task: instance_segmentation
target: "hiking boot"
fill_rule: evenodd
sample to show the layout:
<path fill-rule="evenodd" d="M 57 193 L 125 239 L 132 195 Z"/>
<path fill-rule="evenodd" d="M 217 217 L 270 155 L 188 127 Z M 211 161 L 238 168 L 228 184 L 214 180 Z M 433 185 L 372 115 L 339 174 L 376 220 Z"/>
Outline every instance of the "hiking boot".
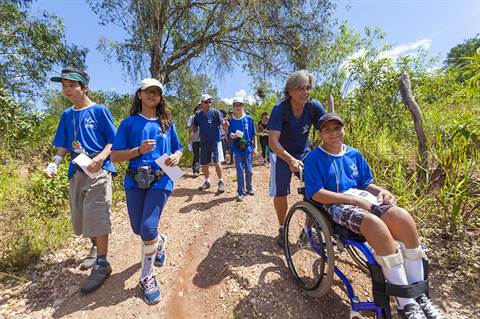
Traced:
<path fill-rule="evenodd" d="M 282 248 L 284 248 L 285 244 L 284 239 L 284 228 L 282 227 L 281 226 L 278 230 L 277 244 Z"/>
<path fill-rule="evenodd" d="M 252 190 L 248 191 L 246 191 L 246 194 L 250 196 L 253 196 L 254 195 L 254 191 Z"/>
<path fill-rule="evenodd" d="M 143 278 L 139 283 L 139 285 L 142 290 L 144 294 L 144 300 L 147 304 L 152 305 L 158 303 L 161 299 L 161 294 L 160 289 L 157 283 L 154 272 L 153 274 L 152 272 L 151 274 Z"/>
<path fill-rule="evenodd" d="M 89 255 L 85 258 L 80 266 L 80 270 L 86 270 L 91 268 L 96 264 L 97 252 L 97 247 L 92 245 L 91 249 L 90 250 Z"/>
<path fill-rule="evenodd" d="M 431 300 L 426 294 L 422 294 L 422 295 L 418 297 L 415 299 L 423 311 L 425 315 L 428 319 L 444 319 L 446 318 L 444 314 L 433 304 Z"/>
<path fill-rule="evenodd" d="M 217 192 L 219 193 L 223 193 L 225 190 L 225 183 L 223 181 L 219 181 L 218 184 L 218 188 Z"/>
<path fill-rule="evenodd" d="M 107 266 L 103 267 L 97 264 L 93 267 L 89 276 L 84 280 L 82 282 L 80 286 L 80 291 L 85 294 L 93 291 L 100 287 L 107 277 L 111 274 L 112 270 L 111 266 L 107 262 Z"/>
<path fill-rule="evenodd" d="M 210 182 L 206 181 L 205 180 L 204 184 L 203 184 L 197 189 L 201 190 L 205 190 L 210 188 L 211 186 Z"/>
<path fill-rule="evenodd" d="M 159 237 L 159 242 L 156 253 L 154 263 L 155 266 L 160 267 L 165 265 L 166 261 L 166 253 L 165 249 L 167 240 L 167 238 L 164 234 L 160 234 Z"/>
<path fill-rule="evenodd" d="M 412 303 L 405 305 L 404 309 L 398 309 L 398 313 L 400 317 L 400 318 L 405 319 L 427 319 L 427 318 L 424 313 L 420 307 L 417 303 Z"/>
<path fill-rule="evenodd" d="M 238 202 L 243 202 L 245 200 L 245 196 L 243 195 L 238 195 L 237 199 L 235 200 Z"/>

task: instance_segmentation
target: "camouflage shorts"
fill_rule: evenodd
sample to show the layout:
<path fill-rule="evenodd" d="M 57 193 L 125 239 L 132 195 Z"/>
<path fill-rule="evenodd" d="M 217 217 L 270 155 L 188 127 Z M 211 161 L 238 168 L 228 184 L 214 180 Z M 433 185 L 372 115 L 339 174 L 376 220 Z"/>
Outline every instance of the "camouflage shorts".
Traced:
<path fill-rule="evenodd" d="M 324 205 L 324 207 L 327 211 L 335 223 L 340 225 L 356 233 L 360 234 L 360 226 L 362 222 L 365 215 L 371 213 L 357 206 L 342 204 L 334 204 L 332 205 Z M 394 205 L 383 203 L 379 205 L 373 205 L 372 213 L 379 217 L 380 217 L 390 208 Z"/>

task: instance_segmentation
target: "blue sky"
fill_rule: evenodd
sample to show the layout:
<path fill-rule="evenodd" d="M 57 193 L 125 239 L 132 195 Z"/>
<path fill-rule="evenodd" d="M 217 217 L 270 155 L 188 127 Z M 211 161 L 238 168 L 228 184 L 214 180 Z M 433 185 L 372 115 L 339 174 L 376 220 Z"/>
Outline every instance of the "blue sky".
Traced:
<path fill-rule="evenodd" d="M 347 20 L 350 26 L 361 33 L 364 26 L 380 27 L 387 34 L 385 42 L 393 45 L 392 49 L 386 54 L 390 56 L 396 56 L 411 52 L 419 48 L 429 49 L 430 55 L 440 55 L 442 61 L 451 48 L 480 32 L 480 0 L 345 0 L 337 2 L 336 17 L 341 20 Z M 41 8 L 62 18 L 64 22 L 67 41 L 89 49 L 87 60 L 88 71 L 92 77 L 91 84 L 92 89 L 113 90 L 122 93 L 130 93 L 135 90 L 136 84 L 131 82 L 129 78 L 122 73 L 121 66 L 114 61 L 110 64 L 105 61 L 103 56 L 96 48 L 99 37 L 105 37 L 116 40 L 122 40 L 122 30 L 114 26 L 99 26 L 97 17 L 90 9 L 85 0 L 36 0 L 30 9 L 35 12 Z M 220 98 L 230 99 L 236 96 L 248 96 L 254 93 L 248 77 L 239 70 L 214 78 Z M 350 7 L 347 11 L 346 6 Z"/>

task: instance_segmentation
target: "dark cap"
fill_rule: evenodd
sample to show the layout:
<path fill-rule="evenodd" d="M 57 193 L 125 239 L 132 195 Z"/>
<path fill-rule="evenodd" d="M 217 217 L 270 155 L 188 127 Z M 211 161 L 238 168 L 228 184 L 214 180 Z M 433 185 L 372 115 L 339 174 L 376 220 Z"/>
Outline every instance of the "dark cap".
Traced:
<path fill-rule="evenodd" d="M 63 69 L 60 77 L 52 77 L 50 80 L 54 82 L 61 82 L 62 79 L 80 82 L 80 83 L 84 85 L 88 85 L 90 79 L 87 73 L 79 69 L 72 67 L 68 67 L 64 69 Z"/>
<path fill-rule="evenodd" d="M 318 130 L 321 130 L 324 125 L 328 122 L 330 121 L 334 121 L 338 122 L 342 126 L 344 126 L 344 122 L 343 120 L 338 114 L 334 113 L 327 113 L 324 115 L 319 119 L 317 127 L 318 127 Z"/>

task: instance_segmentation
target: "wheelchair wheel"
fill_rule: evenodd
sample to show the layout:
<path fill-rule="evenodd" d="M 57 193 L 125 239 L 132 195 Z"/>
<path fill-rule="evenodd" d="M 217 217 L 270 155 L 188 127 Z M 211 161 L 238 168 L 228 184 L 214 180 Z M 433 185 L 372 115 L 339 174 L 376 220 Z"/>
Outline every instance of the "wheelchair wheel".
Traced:
<path fill-rule="evenodd" d="M 366 258 L 363 254 L 359 249 L 352 245 L 346 245 L 346 250 L 350 256 L 355 262 L 362 272 L 369 274 L 369 268 L 368 263 Z"/>
<path fill-rule="evenodd" d="M 330 225 L 328 221 L 316 207 L 307 201 L 302 201 L 293 205 L 288 212 L 285 224 L 285 254 L 289 269 L 296 280 L 307 294 L 313 297 L 321 297 L 329 292 L 332 284 L 334 273 L 334 252 Z"/>

